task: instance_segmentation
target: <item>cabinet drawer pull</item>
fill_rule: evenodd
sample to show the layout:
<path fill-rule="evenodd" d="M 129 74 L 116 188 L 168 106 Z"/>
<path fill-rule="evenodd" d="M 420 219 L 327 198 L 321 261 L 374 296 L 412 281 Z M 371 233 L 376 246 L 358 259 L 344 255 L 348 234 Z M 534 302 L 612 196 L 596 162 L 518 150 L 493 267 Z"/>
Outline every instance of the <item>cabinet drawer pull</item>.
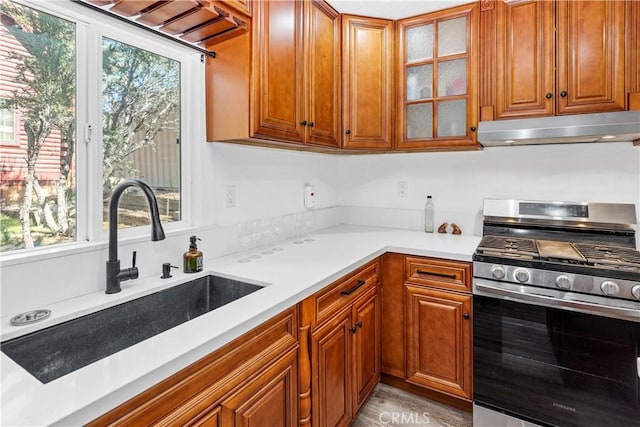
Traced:
<path fill-rule="evenodd" d="M 465 320 L 469 320 L 470 316 L 469 313 L 465 313 L 464 312 L 463 317 Z"/>
<path fill-rule="evenodd" d="M 561 91 L 560 96 L 564 98 L 565 97 L 569 94 L 565 91 Z"/>
<path fill-rule="evenodd" d="M 353 287 L 347 290 L 343 291 L 341 291 L 341 294 L 346 296 L 351 294 L 366 283 L 366 281 L 364 280 L 358 280 L 356 285 Z"/>
<path fill-rule="evenodd" d="M 307 121 L 305 120 L 304 120 L 299 123 L 303 126 L 306 126 L 307 125 Z"/>
<path fill-rule="evenodd" d="M 350 135 L 351 134 L 351 130 L 347 129 L 345 132 L 345 134 Z"/>
<path fill-rule="evenodd" d="M 416 270 L 417 273 L 421 275 L 430 275 L 434 276 L 443 277 L 454 279 L 458 278 L 457 277 L 455 273 L 450 273 L 430 272 L 422 270 Z"/>
<path fill-rule="evenodd" d="M 550 92 L 546 93 L 545 97 L 548 99 L 551 99 L 553 95 L 551 94 L 553 93 Z"/>

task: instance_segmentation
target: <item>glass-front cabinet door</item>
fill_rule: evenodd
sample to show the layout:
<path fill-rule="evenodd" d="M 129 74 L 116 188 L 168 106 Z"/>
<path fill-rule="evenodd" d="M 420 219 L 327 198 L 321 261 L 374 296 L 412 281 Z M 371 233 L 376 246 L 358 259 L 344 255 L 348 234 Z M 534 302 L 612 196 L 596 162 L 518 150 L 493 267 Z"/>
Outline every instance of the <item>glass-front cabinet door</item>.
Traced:
<path fill-rule="evenodd" d="M 475 133 L 477 122 L 477 55 L 475 45 L 477 38 L 477 4 L 471 4 L 399 21 L 398 101 L 398 149 L 415 149 L 428 150 L 477 148 Z"/>

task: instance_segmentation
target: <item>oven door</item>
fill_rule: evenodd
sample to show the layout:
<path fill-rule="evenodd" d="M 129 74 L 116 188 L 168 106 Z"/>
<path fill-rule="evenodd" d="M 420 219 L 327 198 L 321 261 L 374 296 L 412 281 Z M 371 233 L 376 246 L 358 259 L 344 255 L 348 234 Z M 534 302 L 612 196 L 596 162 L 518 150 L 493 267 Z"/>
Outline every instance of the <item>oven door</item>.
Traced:
<path fill-rule="evenodd" d="M 474 279 L 474 363 L 474 403 L 535 424 L 566 426 L 640 426 L 640 324 L 631 313 L 624 315 L 614 309 L 614 316 L 628 319 L 606 317 L 606 310 L 598 310 L 599 315 L 589 314 L 589 303 L 585 307 L 561 308 L 562 302 L 555 303 L 551 297 L 535 297 L 536 287 L 528 290 L 524 286 L 514 285 L 512 290 L 505 289 L 505 284 L 482 279 Z M 571 305 L 580 304 L 574 300 Z"/>

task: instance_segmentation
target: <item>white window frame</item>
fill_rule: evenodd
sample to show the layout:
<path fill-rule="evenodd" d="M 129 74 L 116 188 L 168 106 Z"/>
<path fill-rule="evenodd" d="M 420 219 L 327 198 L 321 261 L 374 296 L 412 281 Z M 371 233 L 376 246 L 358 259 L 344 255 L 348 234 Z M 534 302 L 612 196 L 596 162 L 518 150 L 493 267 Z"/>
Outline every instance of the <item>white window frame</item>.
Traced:
<path fill-rule="evenodd" d="M 180 62 L 181 88 L 180 134 L 181 220 L 162 224 L 168 235 L 193 227 L 194 217 L 192 206 L 195 177 L 193 171 L 198 169 L 196 148 L 204 139 L 204 125 L 197 127 L 194 123 L 204 123 L 204 68 L 198 52 L 92 10 L 67 0 L 46 2 L 34 0 L 12 0 L 17 3 L 75 23 L 76 29 L 76 183 L 77 210 L 76 219 L 76 241 L 0 253 L 2 264 L 10 265 L 23 260 L 45 259 L 79 252 L 96 244 L 106 246 L 109 232 L 102 230 L 102 90 L 101 86 L 102 64 L 102 37 L 106 37 L 147 50 Z M 120 241 L 149 239 L 150 226 L 140 226 L 119 230 Z M 89 125 L 91 129 L 91 141 L 87 142 Z"/>

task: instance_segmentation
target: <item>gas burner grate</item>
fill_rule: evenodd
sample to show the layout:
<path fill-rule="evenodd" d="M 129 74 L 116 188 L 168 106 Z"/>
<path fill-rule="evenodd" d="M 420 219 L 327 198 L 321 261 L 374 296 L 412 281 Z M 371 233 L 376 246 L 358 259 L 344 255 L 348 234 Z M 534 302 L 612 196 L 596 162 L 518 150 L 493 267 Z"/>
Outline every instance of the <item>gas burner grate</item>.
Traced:
<path fill-rule="evenodd" d="M 506 256 L 523 255 L 530 258 L 537 256 L 537 249 L 534 240 L 508 237 L 502 236 L 490 236 L 484 236 L 480 244 L 477 251 L 487 254 L 502 254 Z"/>
<path fill-rule="evenodd" d="M 575 246 L 586 259 L 587 257 L 587 262 L 596 266 L 609 267 L 620 269 L 636 270 L 640 272 L 640 252 L 630 248 L 602 245 L 575 244 Z"/>

